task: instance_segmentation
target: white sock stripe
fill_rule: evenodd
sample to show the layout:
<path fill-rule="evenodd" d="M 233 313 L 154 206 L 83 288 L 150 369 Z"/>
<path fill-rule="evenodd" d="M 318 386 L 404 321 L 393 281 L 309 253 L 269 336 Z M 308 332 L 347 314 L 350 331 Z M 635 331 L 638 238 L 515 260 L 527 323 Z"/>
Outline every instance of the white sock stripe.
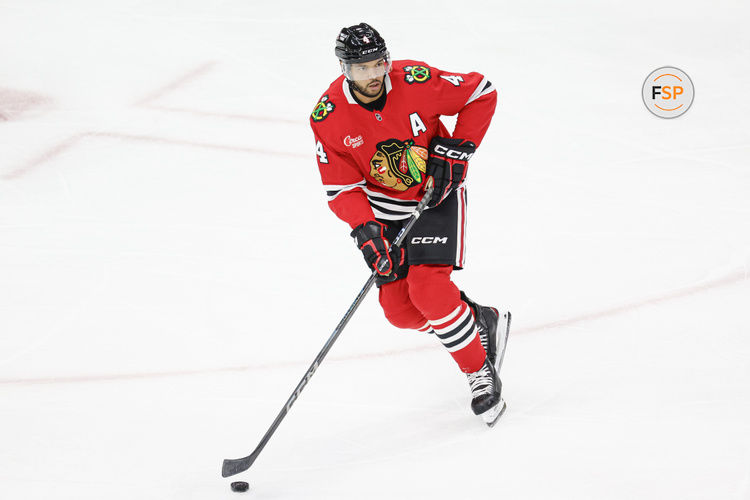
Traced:
<path fill-rule="evenodd" d="M 440 330 L 435 330 L 436 334 L 439 338 L 446 338 L 453 335 L 459 330 L 465 330 L 467 325 L 471 325 L 476 324 L 470 310 L 468 314 L 464 314 L 457 320 L 451 323 L 450 327 L 445 328 Z"/>
<path fill-rule="evenodd" d="M 459 317 L 454 320 L 450 321 L 448 325 L 441 328 L 435 327 L 435 323 L 432 323 L 433 328 L 438 335 L 443 335 L 447 334 L 451 332 L 461 325 L 466 321 L 467 317 L 471 315 L 471 311 L 467 306 L 466 309 Z"/>
<path fill-rule="evenodd" d="M 464 348 L 470 344 L 476 337 L 476 329 L 466 340 L 455 346 L 446 349 L 450 352 L 455 352 L 460 350 Z"/>
<path fill-rule="evenodd" d="M 456 333 L 451 334 L 447 337 L 443 337 L 439 336 L 438 337 L 442 343 L 446 345 L 456 341 L 462 337 L 473 328 L 475 328 L 474 321 L 470 322 L 467 322 L 460 330 L 455 332 Z"/>
<path fill-rule="evenodd" d="M 451 320 L 457 316 L 460 312 L 462 307 L 466 304 L 462 301 L 461 304 L 453 311 L 446 316 L 442 318 L 435 320 L 431 320 L 429 321 L 431 325 L 438 325 L 443 324 Z"/>
<path fill-rule="evenodd" d="M 417 330 L 421 332 L 430 331 L 432 328 L 431 324 L 428 322 L 426 322 L 423 326 L 418 328 Z"/>

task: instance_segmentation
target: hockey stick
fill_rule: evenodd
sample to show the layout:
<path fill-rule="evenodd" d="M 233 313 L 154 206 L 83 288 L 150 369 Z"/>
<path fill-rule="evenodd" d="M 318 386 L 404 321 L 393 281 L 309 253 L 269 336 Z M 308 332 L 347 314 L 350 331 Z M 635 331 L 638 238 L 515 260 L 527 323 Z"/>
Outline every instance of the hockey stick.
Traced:
<path fill-rule="evenodd" d="M 323 347 L 278 414 L 276 418 L 253 452 L 248 456 L 238 459 L 224 459 L 222 467 L 222 477 L 229 477 L 249 469 L 253 464 L 285 417 L 288 412 L 327 354 L 375 282 L 378 273 L 374 270 L 371 275 Z M 399 247 L 424 210 L 433 192 L 433 183 L 430 176 L 426 183 L 426 192 L 405 225 L 401 229 L 391 245 Z"/>

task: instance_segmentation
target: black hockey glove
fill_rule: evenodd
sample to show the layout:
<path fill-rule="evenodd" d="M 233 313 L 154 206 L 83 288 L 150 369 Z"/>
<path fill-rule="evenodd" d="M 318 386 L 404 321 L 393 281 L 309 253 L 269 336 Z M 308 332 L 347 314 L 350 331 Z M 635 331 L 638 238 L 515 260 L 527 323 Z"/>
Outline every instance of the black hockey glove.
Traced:
<path fill-rule="evenodd" d="M 463 182 L 466 176 L 467 163 L 476 150 L 476 144 L 462 139 L 446 138 L 436 136 L 430 141 L 429 154 L 425 173 L 425 177 L 433 177 L 434 185 L 433 195 L 428 203 L 428 207 L 434 207 L 438 205 L 456 188 Z"/>
<path fill-rule="evenodd" d="M 377 271 L 378 275 L 383 276 L 390 276 L 395 267 L 399 265 L 403 259 L 403 249 L 392 247 L 385 236 L 385 227 L 382 223 L 375 221 L 368 221 L 367 223 L 359 225 L 351 232 L 351 236 L 354 237 L 357 247 L 362 251 L 368 267 Z"/>

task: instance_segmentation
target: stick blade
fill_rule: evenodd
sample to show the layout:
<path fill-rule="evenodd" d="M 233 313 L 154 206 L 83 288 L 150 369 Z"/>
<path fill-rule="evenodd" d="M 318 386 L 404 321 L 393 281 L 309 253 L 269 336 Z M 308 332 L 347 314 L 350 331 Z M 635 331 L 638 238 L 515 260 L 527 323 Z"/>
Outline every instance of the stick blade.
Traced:
<path fill-rule="evenodd" d="M 226 478 L 243 472 L 250 468 L 255 461 L 256 455 L 252 454 L 253 455 L 238 459 L 224 459 L 222 466 L 222 477 Z"/>

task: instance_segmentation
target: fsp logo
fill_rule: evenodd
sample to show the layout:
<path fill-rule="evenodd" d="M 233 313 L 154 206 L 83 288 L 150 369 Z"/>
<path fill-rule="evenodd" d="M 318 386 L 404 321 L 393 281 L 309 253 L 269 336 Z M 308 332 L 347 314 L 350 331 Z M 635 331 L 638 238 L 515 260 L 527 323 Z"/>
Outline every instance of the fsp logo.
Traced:
<path fill-rule="evenodd" d="M 448 238 L 446 237 L 414 237 L 410 240 L 412 244 L 447 244 Z"/>
<path fill-rule="evenodd" d="M 692 82 L 686 73 L 675 67 L 662 67 L 652 72 L 643 83 L 642 95 L 645 106 L 655 115 L 662 118 L 675 118 L 685 113 L 691 106 L 694 94 L 694 88 Z"/>

